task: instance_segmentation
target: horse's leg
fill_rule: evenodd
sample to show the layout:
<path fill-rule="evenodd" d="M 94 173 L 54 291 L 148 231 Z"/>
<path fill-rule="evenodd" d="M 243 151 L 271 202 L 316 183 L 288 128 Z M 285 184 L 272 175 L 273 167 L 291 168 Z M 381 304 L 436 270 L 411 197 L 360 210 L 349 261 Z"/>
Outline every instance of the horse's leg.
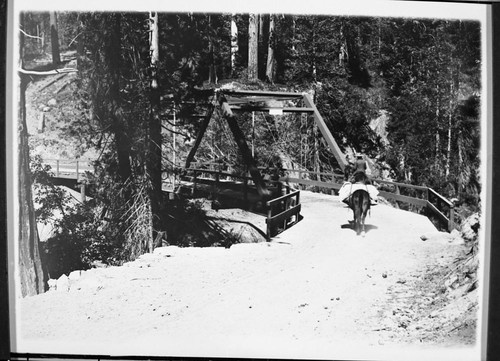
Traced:
<path fill-rule="evenodd" d="M 364 237 L 366 233 L 365 228 L 365 220 L 368 212 L 370 208 L 370 197 L 368 193 L 365 193 L 362 202 L 362 210 L 361 221 L 362 231 L 361 235 Z"/>
<path fill-rule="evenodd" d="M 361 235 L 363 238 L 366 234 L 365 229 L 365 215 L 363 215 L 361 221 Z"/>
<path fill-rule="evenodd" d="M 356 192 L 354 201 L 354 205 L 355 211 L 354 209 L 355 214 L 354 215 L 355 229 L 356 235 L 359 235 L 360 231 L 360 224 L 362 213 L 362 197 L 360 197 L 360 193 Z"/>
<path fill-rule="evenodd" d="M 358 232 L 357 231 L 357 221 L 358 217 L 357 216 L 356 208 L 353 204 L 353 220 L 352 224 L 354 231 Z"/>

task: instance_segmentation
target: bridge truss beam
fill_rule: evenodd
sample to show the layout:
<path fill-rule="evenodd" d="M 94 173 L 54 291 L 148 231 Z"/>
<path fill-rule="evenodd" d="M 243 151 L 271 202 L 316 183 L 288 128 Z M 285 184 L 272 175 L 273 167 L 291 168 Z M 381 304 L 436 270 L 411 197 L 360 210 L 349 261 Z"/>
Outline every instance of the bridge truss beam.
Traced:
<path fill-rule="evenodd" d="M 256 186 L 258 192 L 261 197 L 265 198 L 269 195 L 269 191 L 267 190 L 261 174 L 253 157 L 244 135 L 236 120 L 233 111 L 268 111 L 272 114 L 275 113 L 291 112 L 295 113 L 299 112 L 312 114 L 317 125 L 342 170 L 348 165 L 345 156 L 340 149 L 323 118 L 319 112 L 311 96 L 305 93 L 245 90 L 218 90 L 218 102 L 225 120 L 226 120 L 249 171 Z M 186 168 L 189 168 L 206 130 L 211 119 L 214 107 L 213 106 L 204 119 L 200 130 L 194 145 L 189 154 L 186 161 Z M 287 100 L 302 100 L 304 107 L 284 107 L 282 102 Z"/>
<path fill-rule="evenodd" d="M 242 155 L 243 159 L 247 166 L 256 187 L 258 194 L 264 199 L 268 197 L 270 193 L 266 186 L 262 176 L 253 157 L 250 149 L 247 143 L 243 132 L 239 126 L 225 96 L 221 95 L 219 101 L 225 118 L 227 122 Z"/>

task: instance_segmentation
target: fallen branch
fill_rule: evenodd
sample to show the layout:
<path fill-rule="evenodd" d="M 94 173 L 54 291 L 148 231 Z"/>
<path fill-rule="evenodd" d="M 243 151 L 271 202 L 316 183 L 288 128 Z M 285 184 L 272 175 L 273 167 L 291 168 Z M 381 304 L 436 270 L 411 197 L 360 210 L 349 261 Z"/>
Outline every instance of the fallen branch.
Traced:
<path fill-rule="evenodd" d="M 83 31 L 81 32 L 74 37 L 70 42 L 68 46 L 69 48 L 75 40 L 81 35 L 83 34 Z"/>
<path fill-rule="evenodd" d="M 43 76 L 50 75 L 54 75 L 58 74 L 67 73 L 78 72 L 78 70 L 74 68 L 69 68 L 55 69 L 48 71 L 34 71 L 26 70 L 21 68 L 17 70 L 20 74 L 27 75 Z"/>
<path fill-rule="evenodd" d="M 48 83 L 43 86 L 39 91 L 40 92 L 44 90 L 48 87 L 52 85 L 63 77 L 66 76 L 66 73 L 63 73 L 53 79 Z"/>
<path fill-rule="evenodd" d="M 19 29 L 20 32 L 26 36 L 30 38 L 38 39 L 39 40 L 43 40 L 43 38 L 41 37 L 36 36 L 32 35 L 31 35 L 27 33 L 21 29 Z"/>
<path fill-rule="evenodd" d="M 62 84 L 60 87 L 53 91 L 53 94 L 58 94 L 69 85 L 77 80 L 75 79 L 73 79 L 69 81 Z"/>

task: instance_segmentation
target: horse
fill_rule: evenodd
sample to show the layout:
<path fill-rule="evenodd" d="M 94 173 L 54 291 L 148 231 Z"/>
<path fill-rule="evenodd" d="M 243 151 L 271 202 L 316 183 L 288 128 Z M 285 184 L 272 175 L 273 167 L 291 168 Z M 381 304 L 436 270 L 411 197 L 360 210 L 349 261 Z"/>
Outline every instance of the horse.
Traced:
<path fill-rule="evenodd" d="M 367 214 L 370 209 L 370 196 L 367 191 L 362 189 L 358 189 L 351 194 L 349 201 L 349 207 L 353 210 L 354 216 L 354 229 L 357 235 L 361 234 L 363 237 L 365 234 L 365 219 Z"/>
<path fill-rule="evenodd" d="M 361 232 L 362 237 L 365 235 L 365 219 L 368 212 L 370 208 L 371 203 L 370 196 L 367 190 L 359 189 L 351 194 L 349 201 L 349 207 L 353 210 L 354 216 L 354 228 L 358 236 Z M 371 183 L 368 177 L 365 172 L 360 171 L 356 171 L 352 176 L 352 182 L 360 184 L 369 184 Z"/>

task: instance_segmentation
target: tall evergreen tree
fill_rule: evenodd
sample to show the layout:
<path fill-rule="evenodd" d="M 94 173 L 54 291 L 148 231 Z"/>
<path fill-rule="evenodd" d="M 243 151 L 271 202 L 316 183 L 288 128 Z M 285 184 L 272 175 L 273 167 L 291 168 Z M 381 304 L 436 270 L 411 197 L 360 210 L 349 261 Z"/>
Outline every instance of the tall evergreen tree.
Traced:
<path fill-rule="evenodd" d="M 18 242 L 19 252 L 19 273 L 22 297 L 29 296 L 44 292 L 45 286 L 45 276 L 42 267 L 41 257 L 39 247 L 39 240 L 33 202 L 32 189 L 32 182 L 30 170 L 30 156 L 28 140 L 28 132 L 26 118 L 26 90 L 30 80 L 29 76 L 18 72 L 19 78 L 18 121 L 19 121 L 18 132 L 18 170 L 19 192 L 18 196 L 19 214 Z M 19 62 L 18 69 L 24 69 L 24 35 L 22 31 L 19 35 L 20 39 L 19 46 Z M 20 25 L 22 30 L 24 26 L 24 14 L 20 13 Z"/>
<path fill-rule="evenodd" d="M 51 38 L 52 56 L 52 60 L 53 64 L 57 65 L 61 62 L 59 44 L 59 37 L 58 30 L 57 13 L 55 12 L 50 12 L 50 30 Z"/>
<path fill-rule="evenodd" d="M 248 50 L 248 80 L 253 81 L 258 79 L 258 15 L 254 14 L 250 14 L 249 19 L 249 27 L 248 31 L 249 35 Z"/>

